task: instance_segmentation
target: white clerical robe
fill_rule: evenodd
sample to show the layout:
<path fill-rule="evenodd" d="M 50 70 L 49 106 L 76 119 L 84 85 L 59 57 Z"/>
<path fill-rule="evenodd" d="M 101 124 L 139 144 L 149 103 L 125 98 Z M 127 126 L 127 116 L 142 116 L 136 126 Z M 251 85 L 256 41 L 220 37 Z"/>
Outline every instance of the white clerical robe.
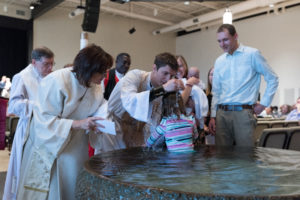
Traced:
<path fill-rule="evenodd" d="M 88 135 L 86 135 L 84 130 L 71 130 L 73 120 L 80 120 L 92 115 L 105 101 L 103 97 L 100 85 L 93 84 L 89 89 L 81 85 L 70 68 L 66 68 L 53 72 L 42 80 L 38 92 L 38 102 L 40 102 L 38 109 L 34 109 L 28 133 L 28 138 L 25 145 L 22 163 L 21 174 L 17 199 L 27 199 L 34 200 L 51 199 L 56 200 L 63 199 L 74 199 L 75 191 L 76 178 L 85 161 L 88 159 Z"/>
<path fill-rule="evenodd" d="M 116 136 L 107 134 L 94 135 L 94 139 L 90 141 L 92 146 L 95 148 L 95 154 L 102 152 L 119 149 L 144 145 L 146 140 L 150 135 L 150 130 L 156 127 L 159 123 L 161 119 L 161 108 L 162 96 L 150 102 L 149 99 L 150 91 L 151 87 L 150 80 L 151 73 L 135 69 L 128 72 L 117 84 L 112 92 L 108 101 L 108 107 L 109 115 L 116 124 Z"/>
<path fill-rule="evenodd" d="M 6 179 L 3 197 L 3 199 L 7 200 L 16 199 L 17 185 L 18 187 L 20 169 L 22 157 L 22 153 L 24 141 L 24 137 L 27 125 L 31 115 L 33 107 L 36 102 L 38 86 L 40 81 L 42 78 L 34 67 L 30 64 L 23 70 L 17 74 L 13 78 L 8 109 L 8 113 L 17 115 L 19 117 L 19 121 L 17 127 L 14 137 L 7 174 Z"/>

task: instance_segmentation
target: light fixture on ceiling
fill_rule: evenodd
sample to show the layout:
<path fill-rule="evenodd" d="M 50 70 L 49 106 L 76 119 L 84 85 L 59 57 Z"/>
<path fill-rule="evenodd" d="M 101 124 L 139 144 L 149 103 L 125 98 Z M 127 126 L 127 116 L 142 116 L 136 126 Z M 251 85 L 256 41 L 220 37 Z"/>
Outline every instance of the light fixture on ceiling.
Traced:
<path fill-rule="evenodd" d="M 131 27 L 133 28 L 129 29 L 128 33 L 129 31 L 129 34 L 133 34 L 136 30 L 135 27 Z"/>
<path fill-rule="evenodd" d="M 69 18 L 73 18 L 82 14 L 85 12 L 85 8 L 82 4 L 82 0 L 80 1 L 80 5 L 76 7 L 77 8 L 69 13 Z"/>
<path fill-rule="evenodd" d="M 77 6 L 76 9 L 70 12 L 69 15 L 70 18 L 73 18 L 84 13 L 85 11 L 85 7 L 79 6 Z"/>
<path fill-rule="evenodd" d="M 158 14 L 158 9 L 156 8 L 154 8 L 153 13 L 154 16 L 157 16 Z"/>
<path fill-rule="evenodd" d="M 5 5 L 3 7 L 3 12 L 7 13 L 8 11 L 8 7 L 9 6 Z"/>
<path fill-rule="evenodd" d="M 230 9 L 228 8 L 226 8 L 225 13 L 223 15 L 223 24 L 232 24 L 232 13 Z"/>
<path fill-rule="evenodd" d="M 190 1 L 186 1 L 185 0 L 184 5 L 190 5 Z"/>
<path fill-rule="evenodd" d="M 35 9 L 35 5 L 33 3 L 31 4 L 30 4 L 29 8 L 30 10 L 34 10 Z"/>
<path fill-rule="evenodd" d="M 36 1 L 32 1 L 29 6 L 29 9 L 32 10 L 33 10 L 40 6 L 43 2 L 42 0 L 34 0 Z"/>
<path fill-rule="evenodd" d="M 86 47 L 87 47 L 88 43 L 88 33 L 87 32 L 83 32 L 81 33 L 80 46 L 80 50 Z"/>

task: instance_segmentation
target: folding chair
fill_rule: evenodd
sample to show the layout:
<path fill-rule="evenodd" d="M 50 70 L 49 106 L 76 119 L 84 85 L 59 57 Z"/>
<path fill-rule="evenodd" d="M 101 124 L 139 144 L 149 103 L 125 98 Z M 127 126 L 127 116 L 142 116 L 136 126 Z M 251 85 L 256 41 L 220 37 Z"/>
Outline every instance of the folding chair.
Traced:
<path fill-rule="evenodd" d="M 257 144 L 260 137 L 264 129 L 270 128 L 269 127 L 269 121 L 257 121 L 257 125 L 255 130 L 253 134 L 254 143 Z"/>
<path fill-rule="evenodd" d="M 292 127 L 299 126 L 299 121 L 285 121 L 285 126 L 288 127 Z"/>
<path fill-rule="evenodd" d="M 290 128 L 289 137 L 289 139 L 287 143 L 287 149 L 300 151 L 300 127 L 292 127 L 294 128 Z"/>
<path fill-rule="evenodd" d="M 270 129 L 265 129 L 262 134 L 260 138 L 258 146 L 265 147 L 276 148 L 285 149 L 288 140 L 289 132 L 289 128 L 272 128 Z"/>
<path fill-rule="evenodd" d="M 19 117 L 15 116 L 14 117 L 10 117 L 10 121 L 9 123 L 10 127 L 9 130 L 10 128 L 10 133 L 8 137 L 8 149 L 10 152 L 13 141 L 17 126 L 19 119 Z"/>
<path fill-rule="evenodd" d="M 6 116 L 6 124 L 5 137 L 5 141 L 6 145 L 10 151 L 9 143 L 8 143 L 10 132 L 10 123 L 9 125 L 10 121 L 10 117 L 8 116 Z"/>
<path fill-rule="evenodd" d="M 285 121 L 280 120 L 282 121 L 276 120 L 278 121 L 271 121 L 269 125 L 270 128 L 281 128 L 285 126 Z"/>

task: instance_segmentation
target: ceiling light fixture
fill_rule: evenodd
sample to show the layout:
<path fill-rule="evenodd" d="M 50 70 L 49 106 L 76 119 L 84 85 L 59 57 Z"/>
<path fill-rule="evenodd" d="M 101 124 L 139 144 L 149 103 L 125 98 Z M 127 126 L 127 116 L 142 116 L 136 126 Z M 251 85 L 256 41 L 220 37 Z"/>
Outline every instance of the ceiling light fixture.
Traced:
<path fill-rule="evenodd" d="M 32 1 L 29 6 L 29 9 L 32 10 L 33 10 L 40 6 L 43 2 L 42 0 L 34 0 L 36 1 Z"/>
<path fill-rule="evenodd" d="M 3 10 L 6 14 L 8 11 L 8 6 L 6 5 L 3 6 Z"/>
<path fill-rule="evenodd" d="M 69 15 L 70 18 L 73 18 L 84 13 L 85 11 L 85 7 L 81 6 L 77 6 L 76 9 L 70 12 Z"/>
<path fill-rule="evenodd" d="M 80 5 L 76 7 L 77 8 L 69 13 L 69 18 L 71 18 L 71 19 L 84 13 L 85 12 L 85 8 L 82 4 L 82 0 L 80 0 Z"/>
<path fill-rule="evenodd" d="M 158 9 L 156 7 L 153 11 L 153 15 L 156 16 L 157 16 L 158 12 Z"/>
<path fill-rule="evenodd" d="M 225 13 L 223 15 L 223 24 L 232 24 L 232 13 L 230 9 L 228 8 L 226 8 Z"/>
<path fill-rule="evenodd" d="M 185 1 L 184 4 L 185 5 L 190 5 L 190 2 L 189 1 Z"/>
<path fill-rule="evenodd" d="M 128 33 L 129 31 L 129 34 L 133 34 L 136 30 L 135 27 L 131 27 L 133 28 L 129 29 Z"/>
<path fill-rule="evenodd" d="M 35 6 L 34 4 L 30 4 L 29 9 L 32 10 L 36 7 Z"/>

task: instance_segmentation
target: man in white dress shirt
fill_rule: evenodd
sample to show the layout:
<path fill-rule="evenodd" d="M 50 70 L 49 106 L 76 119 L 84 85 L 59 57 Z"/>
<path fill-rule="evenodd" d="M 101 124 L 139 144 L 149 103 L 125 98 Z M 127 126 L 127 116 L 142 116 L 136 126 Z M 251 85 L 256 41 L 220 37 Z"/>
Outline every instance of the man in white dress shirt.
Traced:
<path fill-rule="evenodd" d="M 22 153 L 24 142 L 24 135 L 34 107 L 36 103 L 37 92 L 38 86 L 42 78 L 48 75 L 52 70 L 54 63 L 54 54 L 49 48 L 45 47 L 41 47 L 33 49 L 31 56 L 32 62 L 24 69 L 13 77 L 10 96 L 9 104 L 8 109 L 8 113 L 16 115 L 20 118 L 18 124 L 14 137 L 14 139 L 6 179 L 4 192 L 3 199 L 8 200 L 12 199 L 16 199 L 17 190 L 19 179 L 20 169 L 22 157 Z"/>
<path fill-rule="evenodd" d="M 185 102 L 186 102 L 191 91 L 191 86 L 198 83 L 198 79 L 194 78 L 187 80 L 188 86 L 184 88 L 183 81 L 174 78 L 178 69 L 178 65 L 175 57 L 169 53 L 163 53 L 156 56 L 152 70 L 152 72 L 147 72 L 137 69 L 129 71 L 118 83 L 112 92 L 108 102 L 108 110 L 110 116 L 116 124 L 116 136 L 106 134 L 98 135 L 97 137 L 91 145 L 95 147 L 95 154 L 106 151 L 126 148 L 130 147 L 141 146 L 145 144 L 145 140 L 150 136 L 150 129 L 155 128 L 159 123 L 161 119 L 161 103 L 162 97 L 165 93 L 184 89 L 182 96 Z"/>

